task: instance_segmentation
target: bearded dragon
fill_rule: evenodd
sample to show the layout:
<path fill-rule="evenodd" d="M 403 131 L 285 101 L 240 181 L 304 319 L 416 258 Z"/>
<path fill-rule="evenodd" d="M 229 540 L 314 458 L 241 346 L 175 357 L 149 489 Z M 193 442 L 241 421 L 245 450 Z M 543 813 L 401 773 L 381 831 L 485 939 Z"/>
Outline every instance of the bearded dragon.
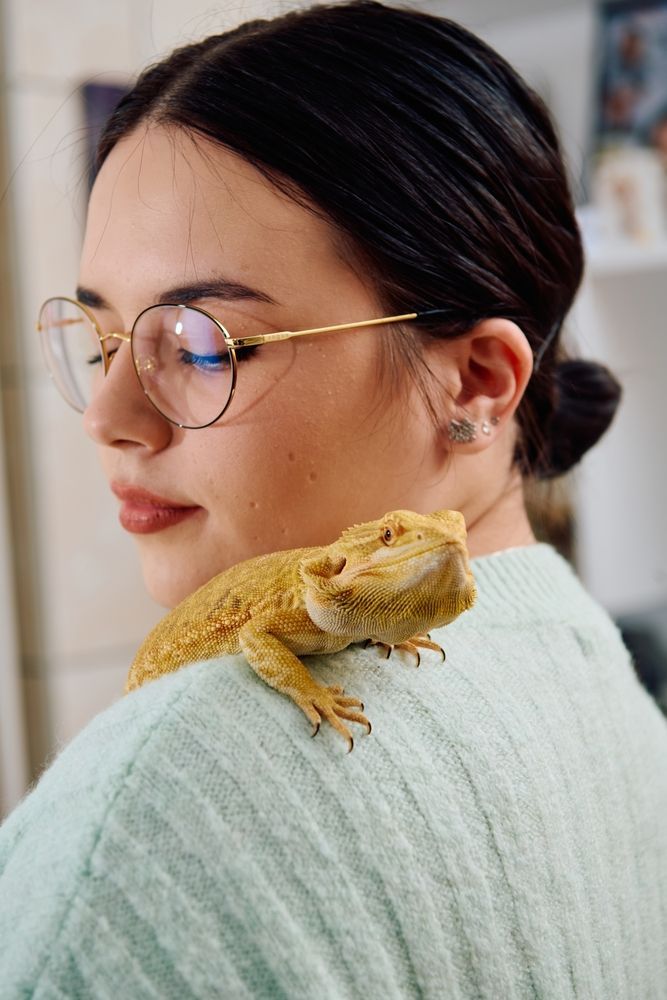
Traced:
<path fill-rule="evenodd" d="M 407 650 L 419 659 L 419 647 L 445 652 L 427 636 L 429 629 L 446 625 L 474 603 L 477 591 L 467 557 L 465 520 L 459 511 L 442 510 L 426 515 L 398 509 L 377 520 L 348 527 L 333 544 L 274 552 L 245 560 L 218 575 L 190 595 L 160 621 L 141 645 L 131 666 L 125 686 L 125 693 L 184 665 L 226 654 L 243 653 L 252 669 L 270 686 L 293 699 L 318 732 L 322 716 L 354 746 L 352 735 L 340 719 L 354 721 L 372 729 L 361 701 L 344 693 L 344 687 L 319 685 L 298 657 L 307 654 L 335 653 L 356 642 L 384 646 L 387 658 L 393 649 Z"/>

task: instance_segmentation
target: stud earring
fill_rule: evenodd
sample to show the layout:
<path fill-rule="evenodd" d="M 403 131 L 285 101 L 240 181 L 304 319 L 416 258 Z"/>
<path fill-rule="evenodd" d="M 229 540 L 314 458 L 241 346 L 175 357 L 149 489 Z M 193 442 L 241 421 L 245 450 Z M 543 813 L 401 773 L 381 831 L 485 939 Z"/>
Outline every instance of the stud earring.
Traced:
<path fill-rule="evenodd" d="M 491 432 L 490 425 L 488 421 L 487 420 L 483 420 L 481 426 L 482 433 L 486 434 L 484 435 L 489 435 Z"/>
<path fill-rule="evenodd" d="M 476 424 L 464 417 L 462 421 L 452 419 L 449 424 L 448 429 L 449 438 L 453 441 L 464 443 L 472 441 L 476 439 Z"/>

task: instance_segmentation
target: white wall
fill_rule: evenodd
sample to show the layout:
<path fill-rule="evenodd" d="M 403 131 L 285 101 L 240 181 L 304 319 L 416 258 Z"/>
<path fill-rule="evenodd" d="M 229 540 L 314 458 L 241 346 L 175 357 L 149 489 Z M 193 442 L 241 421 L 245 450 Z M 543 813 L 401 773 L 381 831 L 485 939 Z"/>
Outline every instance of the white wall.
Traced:
<path fill-rule="evenodd" d="M 10 545 L 10 535 L 5 482 L 5 458 L 0 424 L 0 692 L 0 816 L 9 812 L 21 797 L 29 780 L 22 688 L 20 682 L 20 668 Z M 0 397 L 2 393 L 2 386 L 0 382 Z"/>
<path fill-rule="evenodd" d="M 620 267 L 606 270 L 596 267 L 594 257 L 576 305 L 572 325 L 582 354 L 603 360 L 619 378 L 623 388 L 623 399 L 614 423 L 598 445 L 586 456 L 574 478 L 579 533 L 578 556 L 579 570 L 589 589 L 611 612 L 619 615 L 657 609 L 667 613 L 667 468 L 665 434 L 667 419 L 667 338 L 665 334 L 665 316 L 667 312 L 667 255 L 657 266 L 646 263 L 637 268 Z"/>

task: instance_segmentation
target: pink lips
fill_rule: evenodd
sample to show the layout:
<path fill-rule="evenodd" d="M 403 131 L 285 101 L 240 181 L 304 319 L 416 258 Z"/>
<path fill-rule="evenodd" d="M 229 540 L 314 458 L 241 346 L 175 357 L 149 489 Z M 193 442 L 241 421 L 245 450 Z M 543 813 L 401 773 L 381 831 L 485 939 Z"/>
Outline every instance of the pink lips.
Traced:
<path fill-rule="evenodd" d="M 112 482 L 111 487 L 112 491 L 121 501 L 119 519 L 123 528 L 131 533 L 146 534 L 157 532 L 173 526 L 197 514 L 202 508 L 198 506 L 188 506 L 167 498 L 160 497 L 141 488 Z"/>

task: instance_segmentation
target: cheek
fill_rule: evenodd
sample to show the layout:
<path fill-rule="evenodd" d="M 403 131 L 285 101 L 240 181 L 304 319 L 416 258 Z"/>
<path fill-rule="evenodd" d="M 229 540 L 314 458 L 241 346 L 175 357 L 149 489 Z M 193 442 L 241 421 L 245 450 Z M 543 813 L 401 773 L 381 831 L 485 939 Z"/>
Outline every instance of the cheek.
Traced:
<path fill-rule="evenodd" d="M 427 421 L 417 405 L 378 382 L 379 372 L 374 341 L 360 343 L 364 334 L 349 333 L 360 342 L 344 346 L 324 344 L 291 349 L 288 341 L 260 364 L 260 353 L 239 366 L 237 393 L 219 425 L 190 433 L 177 465 L 189 467 L 195 499 L 209 510 L 211 530 L 218 536 L 231 528 L 234 536 L 260 551 L 306 544 L 322 544 L 347 524 L 377 516 L 378 509 L 386 510 L 389 496 L 401 507 L 405 488 L 417 488 L 424 477 L 434 474 L 427 457 Z"/>
<path fill-rule="evenodd" d="M 332 472 L 339 476 L 350 466 L 368 460 L 368 452 L 375 449 L 384 415 L 376 397 L 375 367 L 371 358 L 349 358 L 346 352 L 331 352 L 317 346 L 297 352 L 276 352 L 269 362 L 260 364 L 259 356 L 239 365 L 237 391 L 229 409 L 217 426 L 197 432 L 195 461 L 199 475 L 215 495 L 248 508 L 247 496 L 270 495 L 277 497 L 299 491 L 313 491 L 317 484 L 330 483 Z"/>
<path fill-rule="evenodd" d="M 338 443 L 339 449 L 358 436 L 359 422 L 364 420 L 376 401 L 377 365 L 368 344 L 345 345 L 345 349 L 337 348 L 330 336 L 327 343 L 318 343 L 315 338 L 298 345 L 275 345 L 272 355 L 253 367 L 252 361 L 244 367 L 239 365 L 237 393 L 229 410 L 229 430 L 251 429 L 258 437 L 257 446 L 263 448 L 280 443 L 284 453 L 298 442 L 307 443 L 314 451 Z M 354 334 L 340 333 L 339 337 L 352 338 Z"/>

